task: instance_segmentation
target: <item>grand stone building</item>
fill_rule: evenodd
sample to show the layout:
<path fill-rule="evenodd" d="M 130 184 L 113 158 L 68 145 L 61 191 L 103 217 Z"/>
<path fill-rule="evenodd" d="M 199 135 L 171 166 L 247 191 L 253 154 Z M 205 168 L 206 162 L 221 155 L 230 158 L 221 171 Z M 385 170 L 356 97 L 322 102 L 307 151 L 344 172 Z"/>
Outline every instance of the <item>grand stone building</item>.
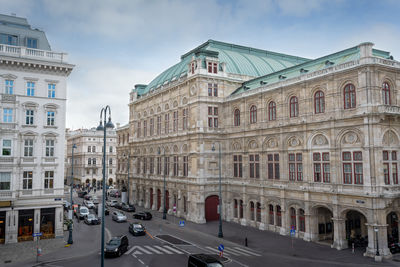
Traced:
<path fill-rule="evenodd" d="M 63 210 L 62 201 L 64 194 L 64 155 L 67 78 L 71 72 L 74 66 L 67 63 L 67 55 L 63 53 L 52 51 L 44 32 L 31 27 L 25 18 L 4 15 L 0 15 L 0 169 L 0 243 L 14 243 L 33 239 L 32 233 L 43 232 L 43 238 L 63 237 Z"/>
<path fill-rule="evenodd" d="M 66 133 L 66 143 L 67 143 L 65 155 L 66 159 L 66 165 L 65 180 L 69 181 L 72 173 L 72 148 L 75 143 L 76 148 L 74 150 L 74 173 L 73 178 L 74 184 L 79 184 L 85 186 L 95 188 L 93 187 L 101 188 L 103 177 L 102 170 L 104 131 L 97 131 L 95 127 L 90 129 L 79 129 L 72 131 L 68 130 Z M 107 151 L 106 156 L 106 184 L 113 185 L 116 180 L 116 172 L 117 167 L 116 153 L 117 155 L 116 146 L 116 131 L 112 129 L 107 129 L 106 147 Z"/>
<path fill-rule="evenodd" d="M 342 249 L 353 243 L 366 246 L 365 255 L 372 256 L 376 253 L 377 235 L 380 254 L 389 257 L 388 238 L 398 240 L 399 199 L 398 166 L 400 127 L 400 97 L 398 90 L 400 83 L 400 63 L 394 60 L 389 52 L 373 49 L 373 44 L 366 43 L 313 60 L 210 40 L 180 57 L 181 61 L 163 72 L 148 85 L 136 85 L 130 94 L 129 148 L 131 156 L 131 202 L 162 212 L 164 201 L 169 214 L 173 214 L 173 205 L 177 208 L 176 216 L 199 223 L 217 219 L 219 164 L 218 146 L 221 145 L 222 189 L 222 216 L 224 220 L 288 235 L 291 229 L 296 229 L 296 237 L 311 241 L 329 242 L 333 248 Z M 167 182 L 165 196 L 163 188 L 164 176 Z"/>

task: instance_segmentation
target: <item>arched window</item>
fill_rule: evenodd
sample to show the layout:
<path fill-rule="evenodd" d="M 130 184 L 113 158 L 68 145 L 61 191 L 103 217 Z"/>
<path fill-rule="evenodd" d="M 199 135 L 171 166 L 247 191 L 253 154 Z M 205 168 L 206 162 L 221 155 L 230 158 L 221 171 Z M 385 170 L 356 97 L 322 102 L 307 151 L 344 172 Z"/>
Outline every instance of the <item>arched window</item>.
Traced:
<path fill-rule="evenodd" d="M 295 96 L 294 96 L 290 98 L 290 117 L 297 117 L 298 115 L 298 109 L 299 111 L 298 104 L 298 98 Z"/>
<path fill-rule="evenodd" d="M 235 109 L 234 114 L 234 126 L 240 126 L 240 111 L 239 109 Z"/>
<path fill-rule="evenodd" d="M 257 121 L 257 108 L 254 104 L 252 107 L 251 105 L 250 112 L 250 123 L 256 123 Z"/>
<path fill-rule="evenodd" d="M 278 204 L 276 207 L 276 225 L 278 226 L 282 226 L 282 219 L 281 208 Z"/>
<path fill-rule="evenodd" d="M 293 207 L 291 208 L 290 209 L 290 219 L 291 229 L 297 230 L 295 229 L 297 229 L 296 226 L 296 211 Z"/>
<path fill-rule="evenodd" d="M 237 218 L 238 216 L 238 203 L 237 199 L 234 199 L 234 218 Z"/>
<path fill-rule="evenodd" d="M 243 202 L 241 199 L 240 201 L 239 204 L 240 202 L 239 211 L 239 218 L 243 218 Z"/>
<path fill-rule="evenodd" d="M 353 84 L 347 84 L 344 88 L 344 108 L 347 109 L 355 108 L 356 106 L 356 93 L 355 88 Z"/>
<path fill-rule="evenodd" d="M 269 207 L 269 223 L 270 225 L 274 225 L 274 206 L 270 204 Z"/>
<path fill-rule="evenodd" d="M 325 109 L 325 104 L 324 93 L 321 91 L 317 91 L 314 96 L 314 104 L 315 112 L 316 114 L 320 113 L 324 113 Z"/>
<path fill-rule="evenodd" d="M 390 87 L 388 83 L 386 82 L 385 81 L 382 85 L 382 94 L 383 104 L 387 105 L 391 105 L 390 92 Z"/>
<path fill-rule="evenodd" d="M 269 121 L 277 120 L 276 119 L 276 105 L 274 101 L 271 101 L 268 106 L 268 115 Z"/>

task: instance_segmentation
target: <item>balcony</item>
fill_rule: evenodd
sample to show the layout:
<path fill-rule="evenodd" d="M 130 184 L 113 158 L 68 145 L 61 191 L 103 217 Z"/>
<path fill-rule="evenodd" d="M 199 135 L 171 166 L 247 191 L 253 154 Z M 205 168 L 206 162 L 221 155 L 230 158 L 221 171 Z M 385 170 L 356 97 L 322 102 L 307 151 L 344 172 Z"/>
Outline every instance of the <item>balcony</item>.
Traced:
<path fill-rule="evenodd" d="M 13 57 L 26 58 L 41 60 L 56 62 L 61 63 L 66 63 L 67 59 L 67 55 L 66 53 L 54 52 L 45 50 L 41 50 L 24 47 L 7 45 L 3 44 L 0 44 L 0 55 L 4 55 Z"/>
<path fill-rule="evenodd" d="M 379 105 L 378 108 L 378 113 L 380 113 L 392 115 L 400 115 L 400 106 L 383 105 Z"/>
<path fill-rule="evenodd" d="M 4 191 L 0 190 L 0 200 L 9 199 L 13 198 L 13 192 L 11 191 Z"/>

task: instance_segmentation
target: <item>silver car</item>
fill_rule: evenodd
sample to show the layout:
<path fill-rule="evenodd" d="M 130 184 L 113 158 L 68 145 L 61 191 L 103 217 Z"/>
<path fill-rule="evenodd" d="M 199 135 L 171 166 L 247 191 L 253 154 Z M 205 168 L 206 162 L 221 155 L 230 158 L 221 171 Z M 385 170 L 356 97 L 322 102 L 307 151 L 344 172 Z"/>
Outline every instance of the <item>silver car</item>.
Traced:
<path fill-rule="evenodd" d="M 112 214 L 112 219 L 117 222 L 125 222 L 127 221 L 127 217 L 126 216 L 123 212 L 117 211 L 113 211 Z"/>

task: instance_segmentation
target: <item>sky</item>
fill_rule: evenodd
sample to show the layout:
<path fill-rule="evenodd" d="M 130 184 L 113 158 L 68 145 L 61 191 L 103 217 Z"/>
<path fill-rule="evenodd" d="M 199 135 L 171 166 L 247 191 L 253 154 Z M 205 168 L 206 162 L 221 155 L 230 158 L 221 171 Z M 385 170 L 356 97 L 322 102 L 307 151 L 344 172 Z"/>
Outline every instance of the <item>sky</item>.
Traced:
<path fill-rule="evenodd" d="M 109 104 L 112 112 L 112 121 L 123 125 L 128 123 L 129 115 L 129 93 L 135 84 L 148 84 L 161 72 L 180 61 L 180 56 L 210 39 L 308 58 L 317 58 L 358 45 L 363 42 L 374 42 L 374 48 L 391 52 L 395 60 L 400 60 L 400 1 L 396 0 L 243 0 L 65 0 L 0 0 L 0 13 L 9 15 L 13 13 L 20 17 L 25 17 L 33 27 L 44 31 L 54 51 L 68 53 L 69 63 L 76 65 L 68 79 L 67 94 L 67 114 L 66 127 L 71 129 L 90 128 L 98 125 L 101 108 Z"/>

